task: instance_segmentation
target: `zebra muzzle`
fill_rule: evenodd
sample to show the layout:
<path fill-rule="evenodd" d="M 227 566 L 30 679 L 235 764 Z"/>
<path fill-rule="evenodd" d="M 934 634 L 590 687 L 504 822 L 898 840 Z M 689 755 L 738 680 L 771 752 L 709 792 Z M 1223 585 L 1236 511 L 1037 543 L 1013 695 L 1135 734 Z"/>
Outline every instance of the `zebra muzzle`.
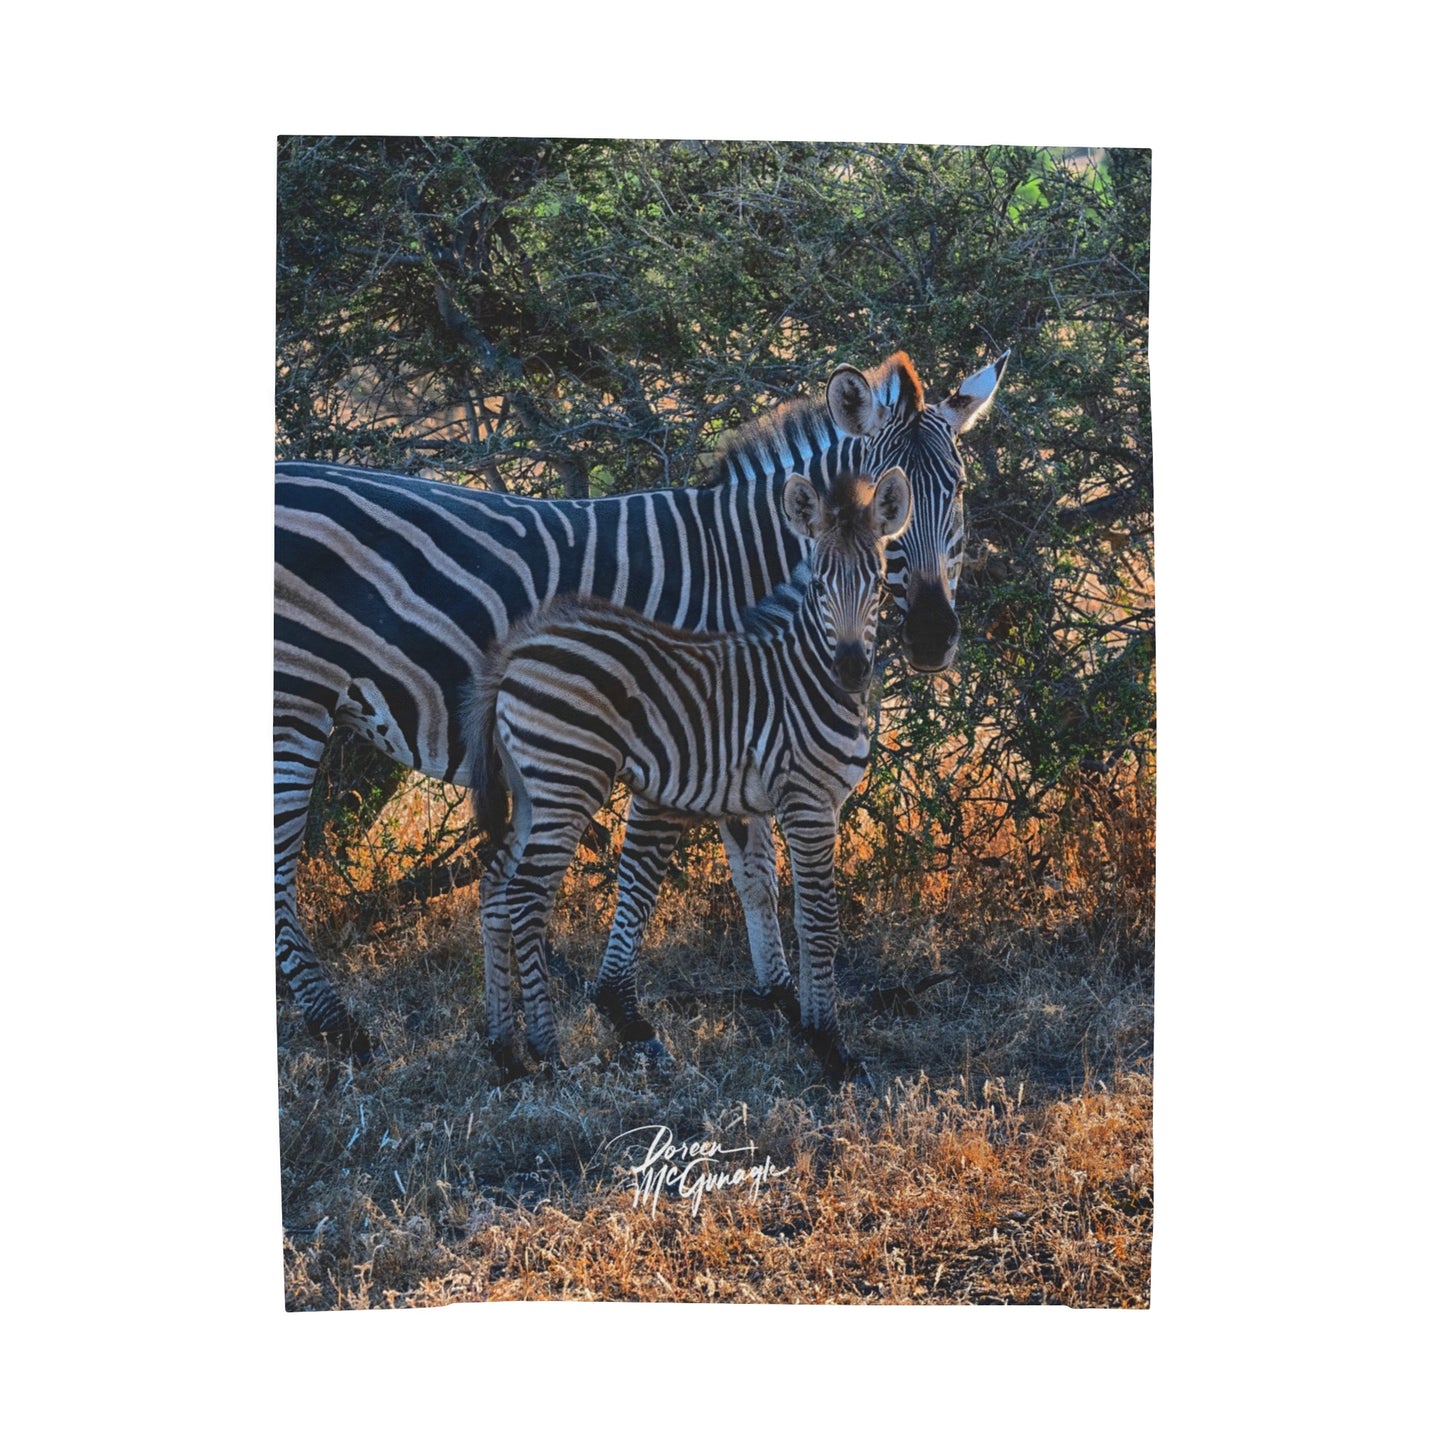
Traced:
<path fill-rule="evenodd" d="M 909 664 L 920 671 L 936 671 L 947 667 L 955 656 L 960 630 L 957 615 L 942 587 L 936 583 L 919 588 L 910 598 L 902 631 L 902 639 Z"/>
<path fill-rule="evenodd" d="M 872 659 L 861 643 L 842 644 L 835 651 L 834 668 L 840 687 L 851 693 L 861 693 L 867 686 L 872 676 Z"/>

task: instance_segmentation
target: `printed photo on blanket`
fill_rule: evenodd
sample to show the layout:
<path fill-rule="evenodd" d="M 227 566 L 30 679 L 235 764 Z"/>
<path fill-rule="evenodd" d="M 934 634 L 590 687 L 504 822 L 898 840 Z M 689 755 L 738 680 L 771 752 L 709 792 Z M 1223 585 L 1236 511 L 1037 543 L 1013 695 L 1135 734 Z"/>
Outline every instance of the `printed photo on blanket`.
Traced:
<path fill-rule="evenodd" d="M 1095 146 L 285 136 L 278 142 L 274 753 L 277 1024 L 285 1303 L 297 1312 L 527 1299 L 1149 1307 L 1152 1175 L 1155 725 L 1153 491 L 1149 372 L 1150 152 Z"/>

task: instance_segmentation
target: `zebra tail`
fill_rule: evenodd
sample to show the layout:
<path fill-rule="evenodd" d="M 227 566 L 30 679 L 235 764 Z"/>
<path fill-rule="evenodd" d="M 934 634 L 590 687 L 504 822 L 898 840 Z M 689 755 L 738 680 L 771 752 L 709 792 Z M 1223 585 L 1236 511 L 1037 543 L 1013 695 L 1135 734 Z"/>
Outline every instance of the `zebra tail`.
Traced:
<path fill-rule="evenodd" d="M 475 820 L 484 840 L 499 847 L 505 834 L 508 818 L 509 791 L 496 742 L 496 705 L 504 669 L 496 648 L 489 657 L 473 698 L 469 729 L 473 744 L 470 782 Z"/>

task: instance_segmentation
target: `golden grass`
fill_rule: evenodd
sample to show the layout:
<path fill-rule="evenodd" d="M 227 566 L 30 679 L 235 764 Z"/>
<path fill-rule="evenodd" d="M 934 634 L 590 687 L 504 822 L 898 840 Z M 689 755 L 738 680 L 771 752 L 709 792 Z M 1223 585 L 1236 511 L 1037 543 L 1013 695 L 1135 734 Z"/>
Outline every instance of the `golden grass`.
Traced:
<path fill-rule="evenodd" d="M 693 845 L 684 878 L 667 885 L 643 955 L 645 1005 L 678 1062 L 672 1071 L 650 1070 L 621 1051 L 582 993 L 600 961 L 613 899 L 594 869 L 575 869 L 553 924 L 560 958 L 553 980 L 565 1069 L 501 1088 L 476 1031 L 479 954 L 473 889 L 465 888 L 369 922 L 344 905 L 312 908 L 316 941 L 386 1055 L 359 1071 L 314 1048 L 287 1005 L 280 1020 L 281 1147 L 288 1307 L 295 1309 L 418 1306 L 484 1298 L 1148 1305 L 1152 1212 L 1152 825 L 1146 792 L 1127 792 L 1049 842 L 1057 862 L 1045 881 L 1018 847 L 920 887 L 917 879 L 869 895 L 851 878 L 839 975 L 844 1036 L 869 1065 L 875 1090 L 832 1090 L 778 1017 L 748 1004 L 751 973 L 740 917 L 716 843 Z M 787 1172 L 758 1189 L 708 1193 L 696 1210 L 673 1193 L 637 1208 L 622 1131 L 667 1125 L 676 1137 L 748 1145 Z M 875 989 L 896 984 L 915 989 L 912 1012 L 898 1013 Z M 317 905 L 329 896 L 314 865 L 302 896 Z"/>
<path fill-rule="evenodd" d="M 1021 1105 L 992 1081 L 978 1102 L 968 1103 L 960 1086 L 938 1089 L 922 1076 L 862 1103 L 849 1091 L 825 1112 L 780 1102 L 758 1126 L 770 1149 L 789 1161 L 787 1176 L 751 1197 L 706 1195 L 697 1212 L 667 1196 L 652 1213 L 628 1182 L 604 1181 L 530 1202 L 469 1209 L 465 1217 L 375 1210 L 357 1232 L 362 1251 L 342 1279 L 325 1241 L 287 1240 L 288 1287 L 294 1307 L 430 1305 L 491 1299 L 667 1300 L 796 1303 L 1023 1303 L 1135 1307 L 1147 1305 L 1152 1187 L 1149 1080 L 1137 1073 L 1068 1100 Z"/>

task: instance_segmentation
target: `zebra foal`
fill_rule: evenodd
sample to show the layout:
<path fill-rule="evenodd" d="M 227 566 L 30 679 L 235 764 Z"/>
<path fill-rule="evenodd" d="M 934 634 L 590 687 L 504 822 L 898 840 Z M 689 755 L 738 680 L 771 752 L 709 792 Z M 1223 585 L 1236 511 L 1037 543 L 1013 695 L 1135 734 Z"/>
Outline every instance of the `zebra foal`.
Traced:
<path fill-rule="evenodd" d="M 792 860 L 800 957 L 798 1003 L 804 1036 L 835 1080 L 855 1071 L 839 1035 L 832 970 L 839 932 L 834 869 L 839 808 L 864 773 L 869 747 L 867 708 L 887 544 L 906 531 L 913 507 L 907 474 L 893 468 L 879 479 L 839 477 L 825 498 L 800 474 L 788 478 L 782 496 L 783 521 L 808 547 L 790 582 L 744 618 L 740 634 L 690 634 L 598 600 L 556 601 L 519 626 L 489 659 L 474 700 L 472 785 L 480 824 L 500 844 L 482 880 L 482 912 L 488 1040 L 496 1062 L 512 1077 L 521 1071 L 513 1049 L 512 959 L 515 954 L 530 1052 L 543 1061 L 557 1058 L 557 1042 L 544 959 L 544 933 L 558 889 L 585 829 L 620 779 L 640 798 L 678 820 L 743 816 L 770 838 L 769 813 L 777 818 Z M 635 885 L 633 905 L 650 914 L 660 872 Z"/>

